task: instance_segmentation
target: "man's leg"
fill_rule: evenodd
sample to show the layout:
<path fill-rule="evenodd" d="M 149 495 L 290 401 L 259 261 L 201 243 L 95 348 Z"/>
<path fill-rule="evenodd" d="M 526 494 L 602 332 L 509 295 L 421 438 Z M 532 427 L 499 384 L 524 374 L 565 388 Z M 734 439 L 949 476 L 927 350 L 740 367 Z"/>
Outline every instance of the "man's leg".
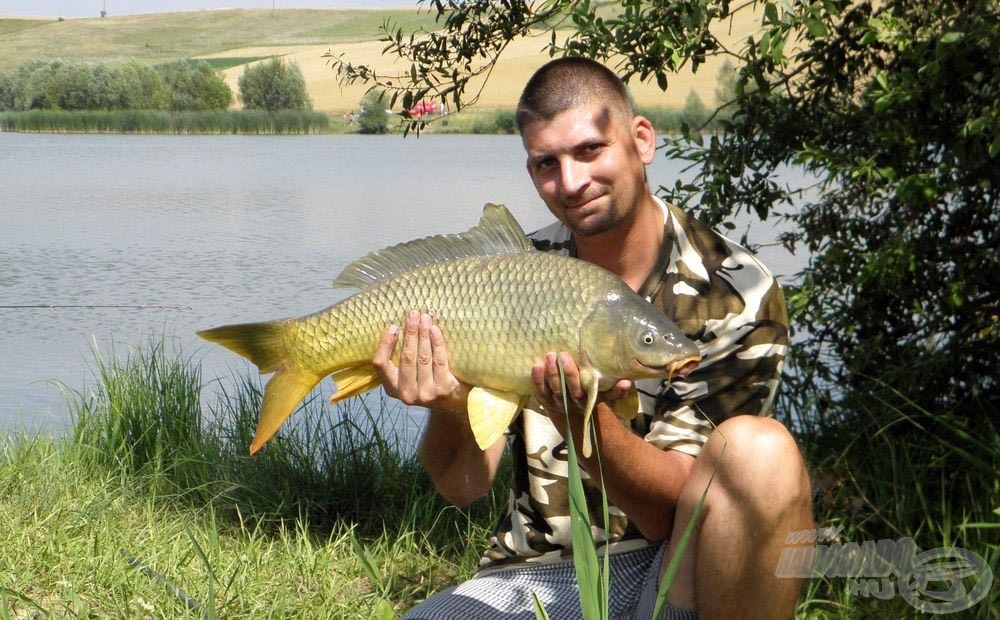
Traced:
<path fill-rule="evenodd" d="M 683 609 L 696 609 L 701 620 L 720 618 L 791 618 L 804 580 L 776 577 L 775 573 L 788 532 L 813 529 L 809 476 L 794 439 L 782 424 L 772 419 L 753 416 L 737 416 L 721 424 L 706 443 L 682 492 L 676 512 L 670 545 L 662 563 L 665 569 L 705 489 L 709 489 L 696 527 L 683 555 L 680 569 L 668 596 L 668 603 Z M 709 480 L 717 463 L 719 467 L 709 487 Z"/>

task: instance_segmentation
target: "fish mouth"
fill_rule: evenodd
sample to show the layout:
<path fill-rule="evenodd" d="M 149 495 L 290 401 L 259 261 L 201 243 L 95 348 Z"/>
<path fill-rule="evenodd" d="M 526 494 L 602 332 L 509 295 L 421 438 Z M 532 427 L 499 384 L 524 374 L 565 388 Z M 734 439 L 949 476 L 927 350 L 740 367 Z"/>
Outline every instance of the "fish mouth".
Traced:
<path fill-rule="evenodd" d="M 664 376 L 671 378 L 675 376 L 685 377 L 697 367 L 700 361 L 700 356 L 692 356 L 678 361 L 659 366 L 653 366 L 645 364 L 637 359 L 633 359 L 633 363 L 637 366 L 655 375 Z"/>

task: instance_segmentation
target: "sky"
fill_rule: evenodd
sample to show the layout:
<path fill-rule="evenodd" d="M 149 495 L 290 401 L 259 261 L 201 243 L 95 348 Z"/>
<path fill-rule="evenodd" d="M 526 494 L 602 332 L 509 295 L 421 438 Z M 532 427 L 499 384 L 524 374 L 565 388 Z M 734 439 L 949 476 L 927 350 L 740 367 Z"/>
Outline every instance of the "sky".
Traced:
<path fill-rule="evenodd" d="M 229 8 L 356 8 L 416 7 L 418 0 L 0 0 L 0 15 L 78 18 L 83 17 L 99 17 L 102 10 L 106 10 L 109 16 L 116 16 L 148 13 Z"/>

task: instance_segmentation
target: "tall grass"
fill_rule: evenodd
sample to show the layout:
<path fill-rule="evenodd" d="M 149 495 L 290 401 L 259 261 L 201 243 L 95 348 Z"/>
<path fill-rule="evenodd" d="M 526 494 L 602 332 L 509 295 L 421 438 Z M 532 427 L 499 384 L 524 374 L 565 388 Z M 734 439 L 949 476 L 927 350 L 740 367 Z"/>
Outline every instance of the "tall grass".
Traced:
<path fill-rule="evenodd" d="M 404 439 L 374 422 L 375 413 L 356 400 L 355 408 L 331 407 L 315 397 L 294 414 L 297 428 L 284 430 L 253 458 L 246 452 L 260 406 L 261 391 L 258 379 L 243 378 L 221 391 L 215 403 L 203 410 L 199 365 L 157 343 L 96 359 L 95 385 L 70 399 L 75 427 L 67 439 L 21 438 L 3 444 L 0 459 L 0 548 L 26 550 L 0 571 L 0 619 L 7 610 L 55 615 L 173 617 L 256 616 L 355 618 L 402 610 L 447 584 L 470 575 L 503 502 L 500 492 L 464 511 L 444 505 Z"/>
<path fill-rule="evenodd" d="M 0 566 L 0 619 L 28 617 L 273 617 L 334 618 L 387 617 L 471 574 L 502 508 L 505 471 L 490 498 L 463 511 L 443 504 L 404 439 L 375 422 L 384 403 L 331 408 L 319 397 L 304 403 L 284 430 L 253 458 L 246 453 L 262 399 L 259 378 L 242 377 L 225 382 L 215 398 L 208 396 L 196 362 L 155 343 L 96 357 L 94 385 L 70 398 L 74 427 L 68 438 L 20 437 L 0 442 L 0 549 L 7 550 Z M 977 552 L 999 573 L 1000 434 L 995 416 L 970 417 L 922 410 L 889 387 L 856 406 L 855 416 L 802 426 L 798 436 L 820 484 L 816 518 L 818 527 L 843 525 L 842 541 L 913 538 L 922 550 L 952 546 Z M 898 595 L 889 600 L 860 597 L 843 578 L 810 579 L 797 618 L 917 617 L 918 612 Z M 986 598 L 961 617 L 998 618 L 997 587 Z"/>
<path fill-rule="evenodd" d="M 893 386 L 875 380 L 882 388 L 843 404 L 836 415 L 806 417 L 799 437 L 814 475 L 817 495 L 816 526 L 842 527 L 839 543 L 913 538 L 920 550 L 959 548 L 969 550 L 984 559 L 995 577 L 1000 575 L 1000 430 L 995 412 L 984 408 L 977 416 L 968 411 L 930 411 L 915 404 Z M 807 594 L 799 609 L 801 616 L 831 618 L 884 617 L 913 617 L 919 613 L 898 594 L 886 601 L 852 592 L 850 580 L 839 578 L 816 578 L 809 580 Z M 1000 618 L 1000 588 L 994 587 L 984 600 L 959 614 L 964 618 Z M 962 585 L 970 592 L 982 575 L 965 575 Z"/>
<path fill-rule="evenodd" d="M 291 134 L 324 133 L 330 131 L 330 117 L 323 112 L 287 110 L 274 112 L 255 110 L 226 110 L 173 112 L 146 110 L 124 110 L 118 111 L 96 110 L 89 111 L 32 110 L 21 112 L 0 112 L 0 130 L 16 132 L 109 133 L 210 134 Z"/>

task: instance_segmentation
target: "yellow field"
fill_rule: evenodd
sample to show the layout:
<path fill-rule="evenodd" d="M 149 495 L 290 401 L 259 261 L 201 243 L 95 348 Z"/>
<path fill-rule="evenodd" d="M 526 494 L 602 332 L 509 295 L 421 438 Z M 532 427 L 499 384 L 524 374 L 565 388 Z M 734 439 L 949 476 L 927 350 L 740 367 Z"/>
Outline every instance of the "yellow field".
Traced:
<path fill-rule="evenodd" d="M 381 53 L 386 44 L 376 41 L 334 45 L 261 46 L 231 49 L 202 57 L 247 57 L 280 55 L 297 63 L 303 73 L 315 109 L 335 113 L 345 113 L 356 109 L 367 87 L 358 85 L 342 86 L 324 54 L 329 51 L 355 64 L 369 64 L 382 74 L 408 71 L 408 65 Z M 534 70 L 550 59 L 542 49 L 548 40 L 547 36 L 514 40 L 505 51 L 500 61 L 482 90 L 475 107 L 482 109 L 513 109 L 521 89 Z M 694 74 L 687 67 L 669 78 L 667 92 L 661 91 L 654 81 L 632 82 L 629 86 L 636 103 L 641 106 L 682 107 L 692 89 L 709 106 L 714 104 L 717 75 L 723 61 L 717 58 L 709 58 Z M 738 46 L 755 27 L 758 18 L 749 11 L 738 16 L 725 35 L 726 46 Z M 246 66 L 238 66 L 224 71 L 227 83 L 237 92 L 237 81 Z"/>
<path fill-rule="evenodd" d="M 304 75 L 315 109 L 338 114 L 357 110 L 365 86 L 342 86 L 323 55 L 329 51 L 353 62 L 373 65 L 380 73 L 409 68 L 381 54 L 384 44 L 378 41 L 378 25 L 388 18 L 408 31 L 418 26 L 433 27 L 433 20 L 426 10 L 407 9 L 372 11 L 348 10 L 238 10 L 234 9 L 143 15 L 101 19 L 39 20 L 30 27 L 17 23 L 0 29 L 0 72 L 33 59 L 63 58 L 69 60 L 117 62 L 131 59 L 150 64 L 188 57 L 254 57 L 281 55 L 297 63 Z M 512 109 L 528 76 L 549 57 L 542 51 L 548 36 L 512 41 L 481 93 L 477 109 Z M 670 77 L 667 92 L 662 92 L 654 83 L 629 85 L 640 106 L 681 107 L 691 91 L 695 91 L 706 105 L 713 105 L 715 85 L 721 60 L 712 57 L 693 74 L 686 68 Z M 740 11 L 720 34 L 726 47 L 738 48 L 760 19 L 750 11 Z M 235 94 L 245 64 L 223 71 Z"/>

